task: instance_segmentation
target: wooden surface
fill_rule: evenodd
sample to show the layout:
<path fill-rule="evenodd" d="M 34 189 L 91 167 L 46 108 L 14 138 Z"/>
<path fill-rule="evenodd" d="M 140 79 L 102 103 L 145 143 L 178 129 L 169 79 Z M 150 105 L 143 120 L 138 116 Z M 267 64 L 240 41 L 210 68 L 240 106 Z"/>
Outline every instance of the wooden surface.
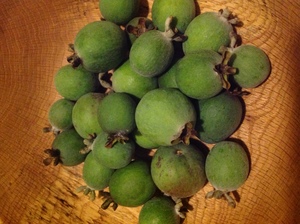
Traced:
<path fill-rule="evenodd" d="M 73 42 L 75 35 L 79 29 L 89 22 L 99 19 L 98 1 L 86 0 L 59 0 L 21 1 L 2 0 L 0 4 L 0 92 L 0 223 L 109 223 L 118 224 L 137 223 L 139 208 L 131 208 L 119 207 L 115 212 L 110 209 L 103 211 L 100 207 L 101 199 L 91 202 L 83 195 L 75 193 L 75 189 L 83 183 L 81 177 L 81 167 L 67 168 L 60 166 L 45 167 L 42 162 L 44 155 L 43 150 L 51 145 L 52 135 L 42 133 L 42 128 L 48 124 L 47 113 L 50 106 L 58 97 L 53 84 L 53 75 L 65 63 L 68 55 L 67 45 Z M 293 0 L 235 0 L 227 1 L 218 0 L 214 1 L 197 1 L 202 12 L 228 7 L 244 22 L 244 27 L 238 28 L 238 32 L 243 38 L 243 43 L 251 43 L 262 48 L 269 56 L 273 66 L 272 73 L 267 82 L 258 88 L 251 90 L 251 94 L 244 97 L 247 107 L 246 117 L 238 132 L 234 136 L 245 142 L 251 154 L 252 170 L 247 182 L 238 191 L 241 198 L 236 208 L 232 209 L 222 200 L 205 200 L 203 195 L 212 189 L 209 184 L 190 200 L 194 209 L 187 214 L 185 224 L 212 223 L 300 223 L 299 208 L 300 195 L 299 186 L 300 165 L 299 134 L 300 120 L 299 116 L 300 100 L 300 65 L 299 61 L 300 43 L 300 2 Z M 142 0 L 141 12 L 145 15 L 152 16 L 149 12 L 153 1 Z"/>

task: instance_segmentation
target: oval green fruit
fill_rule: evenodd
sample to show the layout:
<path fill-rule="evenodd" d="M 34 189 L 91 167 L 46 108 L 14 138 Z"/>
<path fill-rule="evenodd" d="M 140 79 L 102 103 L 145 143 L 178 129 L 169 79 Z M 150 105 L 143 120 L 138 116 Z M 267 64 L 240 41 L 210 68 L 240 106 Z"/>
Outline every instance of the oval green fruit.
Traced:
<path fill-rule="evenodd" d="M 235 142 L 229 141 L 221 141 L 223 142 L 216 143 L 210 151 L 206 159 L 205 167 L 206 175 L 208 180 L 212 185 L 215 189 L 224 192 L 230 192 L 235 190 L 239 188 L 246 180 L 248 176 L 249 172 L 249 161 L 247 153 L 241 145 Z"/>
<path fill-rule="evenodd" d="M 172 15 L 173 19 L 171 26 L 176 28 L 182 33 L 184 33 L 188 25 L 194 18 L 196 13 L 195 4 L 194 0 L 156 0 L 153 2 L 152 11 L 152 18 L 154 25 L 158 27 L 159 30 L 164 31 L 165 29 L 165 22 L 168 17 Z"/>
<path fill-rule="evenodd" d="M 112 22 L 108 21 L 94 21 L 84 26 L 77 34 L 75 38 L 74 44 L 75 58 L 73 61 L 80 60 L 83 67 L 87 70 L 95 73 L 99 73 L 106 72 L 117 67 L 125 60 L 127 56 L 128 46 L 128 40 L 125 33 L 119 26 Z"/>
<path fill-rule="evenodd" d="M 253 88 L 258 86 L 264 82 L 268 77 L 271 71 L 271 64 L 269 59 L 265 52 L 261 49 L 255 46 L 251 45 L 242 45 L 233 49 L 231 58 L 228 63 L 231 66 L 237 69 L 236 74 L 232 78 L 240 87 L 247 88 Z"/>
<path fill-rule="evenodd" d="M 156 187 L 151 177 L 150 168 L 149 164 L 144 161 L 140 160 L 135 160 L 128 165 L 122 168 L 115 171 L 111 178 L 109 184 L 110 194 L 115 203 L 123 206 L 130 207 L 136 207 L 142 205 L 148 201 L 154 194 L 156 190 Z"/>
<path fill-rule="evenodd" d="M 186 198 L 192 196 L 198 192 L 204 185 L 207 181 L 205 173 L 205 158 L 203 154 L 199 149 L 192 145 L 186 145 L 181 143 L 173 146 L 162 146 L 158 148 L 153 157 L 151 164 L 151 174 L 154 182 L 159 189 L 167 195 L 178 198 Z"/>
<path fill-rule="evenodd" d="M 139 214 L 139 224 L 179 224 L 180 222 L 180 218 L 176 212 L 175 209 L 175 205 L 174 201 L 169 198 L 165 196 L 160 196 L 158 197 L 154 197 L 145 203 L 142 208 Z"/>
<path fill-rule="evenodd" d="M 124 25 L 127 23 L 137 15 L 139 7 L 140 1 L 141 0 L 100 0 L 99 3 L 99 7 L 101 14 L 104 18 L 105 20 L 110 21 L 119 25 Z"/>
<path fill-rule="evenodd" d="M 199 137 L 201 140 L 207 143 L 214 143 L 222 141 L 232 135 L 241 123 L 243 118 L 243 107 L 242 100 L 240 97 L 233 95 L 228 92 L 222 92 L 216 96 L 206 99 L 198 101 L 198 112 L 197 124 L 195 129 L 198 131 Z"/>

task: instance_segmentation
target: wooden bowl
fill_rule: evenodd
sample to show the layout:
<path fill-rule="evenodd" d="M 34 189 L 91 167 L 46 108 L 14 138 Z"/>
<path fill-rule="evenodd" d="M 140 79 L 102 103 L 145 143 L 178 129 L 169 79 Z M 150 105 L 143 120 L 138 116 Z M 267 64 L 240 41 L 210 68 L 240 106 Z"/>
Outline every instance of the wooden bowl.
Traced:
<path fill-rule="evenodd" d="M 0 223 L 109 223 L 118 224 L 137 223 L 141 207 L 133 208 L 119 207 L 115 212 L 110 208 L 103 210 L 99 207 L 103 201 L 99 198 L 92 203 L 85 195 L 75 192 L 76 188 L 83 184 L 81 173 L 82 166 L 71 167 L 55 166 L 45 167 L 42 162 L 45 157 L 43 150 L 50 147 L 53 136 L 42 132 L 43 127 L 48 124 L 47 115 L 50 105 L 60 97 L 54 88 L 53 79 L 54 74 L 62 65 L 67 64 L 68 44 L 73 42 L 75 36 L 79 29 L 89 22 L 99 20 L 100 16 L 98 1 L 92 0 L 13 1 L 9 0 L 2 0 L 0 4 L 0 50 L 1 58 L 0 81 L 1 85 L 0 108 Z M 272 72 L 267 82 L 257 88 L 251 90 L 251 94 L 244 97 L 246 104 L 246 114 L 244 122 L 234 136 L 245 142 L 251 154 L 251 172 L 247 181 L 238 191 L 240 198 L 235 209 L 228 206 L 225 200 L 205 199 L 205 194 L 213 188 L 209 183 L 189 200 L 192 207 L 183 223 L 189 224 L 210 223 L 287 223 L 300 223 L 299 209 L 300 205 L 299 177 L 300 173 L 299 129 L 300 123 L 299 115 L 300 101 L 300 65 L 298 61 L 300 41 L 300 3 L 294 0 L 254 0 L 250 1 L 232 0 L 216 0 L 214 1 L 196 1 L 202 12 L 216 10 L 227 7 L 242 20 L 244 26 L 238 28 L 238 33 L 243 37 L 243 43 L 251 43 L 263 49 L 268 55 L 272 64 Z M 151 8 L 153 0 L 142 0 L 141 14 L 151 17 Z"/>

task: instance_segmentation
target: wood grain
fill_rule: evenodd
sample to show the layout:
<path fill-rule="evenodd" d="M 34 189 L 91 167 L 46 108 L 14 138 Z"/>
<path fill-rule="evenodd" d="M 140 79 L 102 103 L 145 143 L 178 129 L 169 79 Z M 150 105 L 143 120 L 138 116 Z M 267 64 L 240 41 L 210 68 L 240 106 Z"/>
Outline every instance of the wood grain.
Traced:
<path fill-rule="evenodd" d="M 43 150 L 51 145 L 52 135 L 42 133 L 42 128 L 47 125 L 47 113 L 50 106 L 59 97 L 53 85 L 53 75 L 65 62 L 68 55 L 67 44 L 72 43 L 78 30 L 86 24 L 99 19 L 98 1 L 92 0 L 13 1 L 9 0 L 2 0 L 0 4 L 0 85 L 0 204 L 0 223 L 112 223 L 116 224 L 137 223 L 140 207 L 134 208 L 119 207 L 116 211 L 109 209 L 104 211 L 99 207 L 102 201 L 98 199 L 91 203 L 85 196 L 75 193 L 76 188 L 84 183 L 81 178 L 81 166 L 66 168 L 61 166 L 45 168 L 42 162 L 44 156 Z M 243 21 L 244 26 L 237 29 L 243 39 L 243 43 L 250 43 L 262 48 L 269 55 L 272 65 L 272 72 L 267 82 L 257 88 L 250 90 L 251 94 L 244 97 L 247 109 L 245 119 L 239 130 L 234 135 L 246 144 L 251 155 L 251 173 L 246 183 L 238 190 L 240 201 L 235 209 L 229 208 L 224 200 L 205 200 L 204 195 L 213 188 L 208 184 L 189 201 L 193 208 L 188 214 L 184 224 L 241 223 L 300 223 L 299 209 L 300 205 L 299 177 L 300 173 L 299 129 L 300 123 L 299 115 L 300 101 L 300 66 L 298 60 L 300 48 L 300 1 L 288 0 L 236 0 L 228 1 L 217 0 L 213 1 L 196 1 L 202 12 L 228 7 Z M 153 1 L 142 0 L 141 14 L 151 17 L 150 9 Z"/>

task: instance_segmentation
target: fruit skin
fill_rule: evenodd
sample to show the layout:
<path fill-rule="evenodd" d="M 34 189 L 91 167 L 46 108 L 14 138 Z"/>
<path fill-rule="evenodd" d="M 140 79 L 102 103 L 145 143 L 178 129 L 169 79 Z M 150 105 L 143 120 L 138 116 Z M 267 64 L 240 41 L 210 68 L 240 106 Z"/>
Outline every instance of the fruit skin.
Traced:
<path fill-rule="evenodd" d="M 99 7 L 101 14 L 104 18 L 105 20 L 110 21 L 119 25 L 124 25 L 127 23 L 137 15 L 140 3 L 140 0 L 100 0 L 99 3 Z"/>
<path fill-rule="evenodd" d="M 223 142 L 216 143 L 210 151 L 206 159 L 205 167 L 206 175 L 208 180 L 216 190 L 227 192 L 233 191 L 239 188 L 246 180 L 248 176 L 250 167 L 249 166 L 249 161 L 248 156 L 246 152 L 242 146 L 238 143 L 231 141 L 221 141 Z"/>
<path fill-rule="evenodd" d="M 120 133 L 123 134 L 127 134 L 131 132 L 136 128 L 135 117 L 136 102 L 134 100 L 129 94 L 113 92 L 105 96 L 99 106 L 98 113 L 98 121 L 102 129 L 106 132 L 110 134 Z"/>
<path fill-rule="evenodd" d="M 213 50 L 217 52 L 221 46 L 229 46 L 231 40 L 230 38 L 230 34 L 233 30 L 232 26 L 227 19 L 221 16 L 216 12 L 204 12 L 193 19 L 189 24 L 184 34 L 189 37 L 183 44 L 183 50 L 185 54 L 197 51 L 203 49 Z"/>
<path fill-rule="evenodd" d="M 100 93 L 92 93 L 92 92 L 86 94 L 79 98 L 77 102 L 75 104 L 72 113 L 72 118 L 74 127 L 76 130 L 83 138 L 88 139 L 95 134 L 99 134 L 102 130 L 97 118 L 98 110 L 100 103 L 104 97 L 104 94 Z"/>
<path fill-rule="evenodd" d="M 72 128 L 73 127 L 72 116 L 72 111 L 75 103 L 69 100 L 65 99 L 59 99 L 52 104 L 48 112 L 48 118 L 51 125 L 56 129 L 61 131 Z"/>
<path fill-rule="evenodd" d="M 224 140 L 234 133 L 242 121 L 243 117 L 243 108 L 242 99 L 227 92 L 223 92 L 215 96 L 208 99 L 199 100 L 197 104 L 198 113 L 197 124 L 195 129 L 198 131 L 199 137 L 202 141 L 208 143 L 215 143 Z"/>
<path fill-rule="evenodd" d="M 207 181 L 205 173 L 205 158 L 203 153 L 199 149 L 192 145 L 186 145 L 181 143 L 176 145 L 164 147 L 162 146 L 158 148 L 153 157 L 151 164 L 151 174 L 154 182 L 159 189 L 167 195 L 178 198 L 186 198 L 191 196 L 198 192 L 204 185 Z"/>
<path fill-rule="evenodd" d="M 268 77 L 271 71 L 271 64 L 269 59 L 265 52 L 261 49 L 255 46 L 251 45 L 242 45 L 233 49 L 231 58 L 228 63 L 231 66 L 237 68 L 237 72 L 232 78 L 240 87 L 247 88 L 253 88 L 258 86 L 264 82 Z"/>
<path fill-rule="evenodd" d="M 86 156 L 85 154 L 81 154 L 80 152 L 85 146 L 83 142 L 83 138 L 77 133 L 75 129 L 69 129 L 62 132 L 56 136 L 52 144 L 52 149 L 58 149 L 60 152 L 60 163 L 65 166 L 75 166 L 81 163 L 85 160 Z"/>
<path fill-rule="evenodd" d="M 139 214 L 139 224 L 179 224 L 180 222 L 180 218 L 177 214 L 175 210 L 175 205 L 174 201 L 167 197 L 163 196 L 156 196 L 151 199 L 144 204 Z"/>
<path fill-rule="evenodd" d="M 176 139 L 181 135 L 182 131 L 185 127 L 188 122 L 195 124 L 196 120 L 196 112 L 194 107 L 190 100 L 182 93 L 179 90 L 171 88 L 160 88 L 148 92 L 140 101 L 137 106 L 135 114 L 135 119 L 138 130 L 144 135 L 156 144 L 164 146 L 168 146 L 172 145 L 172 141 Z"/>
<path fill-rule="evenodd" d="M 107 148 L 105 145 L 107 141 L 109 135 L 104 132 L 100 132 L 102 133 L 98 134 L 93 143 L 92 149 L 92 153 L 97 161 L 103 165 L 111 169 L 118 169 L 124 167 L 130 163 L 133 158 L 135 150 L 135 143 L 131 140 L 125 141 L 127 142 L 123 144 L 119 142 L 115 143 L 112 148 Z"/>
<path fill-rule="evenodd" d="M 140 160 L 135 160 L 128 165 L 122 168 L 115 171 L 110 180 L 109 185 L 110 192 L 111 196 L 115 203 L 124 206 L 130 207 L 134 207 L 142 205 L 150 199 L 154 194 L 157 188 L 154 183 L 151 176 L 149 164 L 144 161 Z"/>
<path fill-rule="evenodd" d="M 125 62 L 119 67 L 115 70 L 111 79 L 112 81 L 112 87 L 115 92 L 124 92 L 129 94 L 139 99 L 143 97 L 147 92 L 158 87 L 157 78 L 155 77 L 144 77 L 135 72 L 131 67 L 130 64 L 129 60 Z"/>
<path fill-rule="evenodd" d="M 95 92 L 99 90 L 100 86 L 97 75 L 89 71 L 88 71 L 81 66 L 77 67 L 78 68 L 73 68 L 72 65 L 68 64 L 60 68 L 55 75 L 54 80 L 54 84 L 57 91 L 60 95 L 67 99 L 74 101 L 78 100 L 81 96 L 89 92 Z"/>
<path fill-rule="evenodd" d="M 155 26 L 157 26 L 159 30 L 164 31 L 165 27 L 165 22 L 167 17 L 172 16 L 173 20 L 172 24 L 175 29 L 175 27 L 182 33 L 184 33 L 188 25 L 194 18 L 196 13 L 195 4 L 194 0 L 156 0 L 153 2 L 152 11 L 152 19 Z"/>
<path fill-rule="evenodd" d="M 96 21 L 88 24 L 83 27 L 77 34 L 75 38 L 74 44 L 74 48 L 75 52 L 80 59 L 83 66 L 87 70 L 95 73 L 99 73 L 106 72 L 117 67 L 119 65 L 125 60 L 127 56 L 128 44 L 128 40 L 124 31 L 120 27 L 113 23 L 109 21 Z"/>
<path fill-rule="evenodd" d="M 146 77 L 153 77 L 163 73 L 167 69 L 171 63 L 173 58 L 174 52 L 174 48 L 171 40 L 166 37 L 161 31 L 155 30 L 149 30 L 137 38 L 133 44 L 130 51 L 129 56 L 130 64 L 133 70 L 139 74 Z"/>
<path fill-rule="evenodd" d="M 163 74 L 158 77 L 158 84 L 159 88 L 178 88 L 177 82 L 176 81 L 176 77 L 178 61 L 180 59 L 175 59 L 177 60 L 173 60 L 172 64 Z"/>
<path fill-rule="evenodd" d="M 132 136 L 137 145 L 138 145 L 143 148 L 146 149 L 151 149 L 156 148 L 160 145 L 159 144 L 152 142 L 151 139 L 148 138 L 140 133 L 141 132 L 137 130 L 139 129 L 135 129 L 132 134 Z"/>
<path fill-rule="evenodd" d="M 219 73 L 215 70 L 215 66 L 222 62 L 222 56 L 219 54 L 211 50 L 199 50 L 198 52 L 192 53 L 186 55 L 178 61 L 177 70 L 175 77 L 177 85 L 181 92 L 182 92 L 189 97 L 195 99 L 204 99 L 212 97 L 218 94 L 223 88 L 222 78 Z"/>
<path fill-rule="evenodd" d="M 85 182 L 90 189 L 93 190 L 102 190 L 107 187 L 111 178 L 111 177 L 115 170 L 109 168 L 98 162 L 98 161 L 94 156 L 92 153 L 89 153 L 86 158 L 83 166 L 82 173 L 82 177 Z"/>

